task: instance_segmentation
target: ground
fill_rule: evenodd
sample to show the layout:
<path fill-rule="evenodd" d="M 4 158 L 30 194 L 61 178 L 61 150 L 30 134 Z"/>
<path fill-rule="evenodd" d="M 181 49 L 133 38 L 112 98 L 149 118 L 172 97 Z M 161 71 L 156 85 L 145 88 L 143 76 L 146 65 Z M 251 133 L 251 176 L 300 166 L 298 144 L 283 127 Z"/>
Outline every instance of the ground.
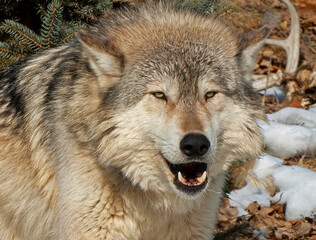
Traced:
<path fill-rule="evenodd" d="M 264 207 L 254 202 L 247 207 L 248 216 L 237 217 L 237 209 L 230 206 L 228 196 L 225 196 L 222 203 L 218 216 L 218 224 L 215 231 L 217 234 L 216 239 L 312 239 L 316 240 L 316 219 L 308 218 L 304 218 L 297 221 L 286 221 L 284 213 L 286 208 L 285 204 L 274 203 L 269 207 Z M 316 88 L 305 83 L 310 79 L 311 74 L 316 71 L 316 1 L 310 0 L 297 0 L 292 1 L 300 16 L 301 29 L 300 52 L 301 50 L 299 67 L 295 74 L 290 75 L 286 75 L 282 85 L 285 88 L 286 98 L 281 102 L 270 96 L 263 97 L 263 103 L 266 113 L 272 113 L 285 107 L 289 106 L 293 107 L 308 108 L 316 98 Z M 235 4 L 236 8 L 231 12 L 222 17 L 229 20 L 237 28 L 242 32 L 246 32 L 264 25 L 265 24 L 271 25 L 275 24 L 275 28 L 272 31 L 270 38 L 280 39 L 287 38 L 291 21 L 286 6 L 279 0 L 268 0 L 264 1 L 258 0 L 230 0 Z M 255 74 L 266 74 L 276 72 L 278 69 L 284 72 L 286 60 L 286 55 L 285 51 L 276 47 L 266 46 L 261 50 L 261 52 L 254 70 Z M 316 158 L 311 157 L 307 158 L 304 154 L 294 158 L 284 159 L 284 165 L 298 165 L 316 171 Z M 228 191 L 240 188 L 244 186 L 245 182 L 236 181 L 239 175 L 243 174 L 243 167 L 234 165 L 230 171 L 231 171 Z M 268 187 L 267 191 L 272 195 L 278 190 L 273 187 Z M 302 100 L 306 99 L 311 103 L 307 106 L 302 104 Z"/>

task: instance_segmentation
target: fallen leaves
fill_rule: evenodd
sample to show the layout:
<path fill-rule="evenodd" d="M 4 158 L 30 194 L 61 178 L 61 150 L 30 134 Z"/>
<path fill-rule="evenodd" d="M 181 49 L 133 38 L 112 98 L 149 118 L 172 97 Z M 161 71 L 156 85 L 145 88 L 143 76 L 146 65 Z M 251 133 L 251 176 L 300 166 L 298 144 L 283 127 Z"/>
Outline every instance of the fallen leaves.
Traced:
<path fill-rule="evenodd" d="M 215 240 L 230 239 L 248 239 L 252 240 L 257 239 L 270 239 L 274 240 L 289 239 L 301 239 L 316 240 L 316 214 L 314 219 L 308 217 L 295 221 L 289 221 L 285 219 L 286 204 L 280 204 L 279 202 L 271 203 L 269 208 L 262 206 L 256 202 L 253 202 L 246 206 L 247 215 L 242 216 L 238 216 L 237 208 L 230 206 L 228 198 L 224 198 L 218 214 L 218 223 L 215 232 L 220 236 Z M 285 159 L 284 164 L 287 165 L 301 165 L 310 168 L 316 167 L 316 158 L 306 158 L 304 154 L 302 157 Z M 232 168 L 232 173 L 230 176 L 230 182 L 236 183 L 234 179 L 236 174 L 237 175 L 241 174 L 242 165 L 237 165 L 237 167 Z M 278 190 L 273 186 L 269 186 L 265 188 L 271 196 L 274 196 Z M 247 226 L 247 231 L 239 232 L 242 230 L 241 226 Z M 238 188 L 242 188 L 241 184 Z"/>
<path fill-rule="evenodd" d="M 290 222 L 286 222 L 285 226 L 277 228 L 275 232 L 275 238 L 278 239 L 284 239 L 284 237 L 288 238 L 289 239 L 297 239 L 303 237 L 307 235 L 311 232 L 312 228 L 312 224 L 308 222 L 297 222 L 293 224 Z"/>
<path fill-rule="evenodd" d="M 307 18 L 311 18 L 315 16 L 316 14 L 316 2 L 313 0 L 300 0 L 298 4 L 297 4 L 299 12 L 301 17 L 306 19 Z"/>
<path fill-rule="evenodd" d="M 316 225 L 313 219 L 306 218 L 295 221 L 289 221 L 285 220 L 284 209 L 287 206 L 280 204 L 272 204 L 271 207 L 265 207 L 261 206 L 256 202 L 250 203 L 246 210 L 250 214 L 246 216 L 238 217 L 238 213 L 237 208 L 230 206 L 227 198 L 225 198 L 218 215 L 218 225 L 217 232 L 223 232 L 228 231 L 232 228 L 242 223 L 248 222 L 252 226 L 253 230 L 248 233 L 244 238 L 237 238 L 240 239 L 258 239 L 258 234 L 259 234 L 268 239 L 278 240 L 285 239 L 311 239 L 316 240 Z"/>
<path fill-rule="evenodd" d="M 262 50 L 257 60 L 257 63 L 254 68 L 254 73 L 259 75 L 271 73 L 275 73 L 279 70 L 283 70 L 284 72 L 284 66 L 283 62 L 285 62 L 286 56 L 282 56 L 284 55 L 284 53 L 281 57 L 271 49 L 266 49 Z"/>

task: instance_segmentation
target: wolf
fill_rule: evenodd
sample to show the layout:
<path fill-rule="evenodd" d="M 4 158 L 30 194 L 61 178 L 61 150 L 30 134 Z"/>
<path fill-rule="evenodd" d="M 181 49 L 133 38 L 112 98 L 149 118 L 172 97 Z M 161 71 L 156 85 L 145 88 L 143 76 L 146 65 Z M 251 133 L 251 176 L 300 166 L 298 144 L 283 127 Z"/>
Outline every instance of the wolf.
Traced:
<path fill-rule="evenodd" d="M 44 51 L 16 63 L 0 71 L 0 240 L 37 240 L 64 239 L 71 240 L 126 239 L 133 240 L 212 239 L 226 169 L 234 159 L 254 159 L 261 153 L 262 139 L 256 120 L 265 118 L 257 94 L 253 92 L 250 82 L 251 71 L 258 51 L 270 30 L 265 27 L 246 34 L 240 34 L 226 23 L 170 4 L 160 2 L 155 4 L 142 4 L 123 10 L 110 10 L 94 25 L 77 33 L 73 41 L 60 47 Z"/>

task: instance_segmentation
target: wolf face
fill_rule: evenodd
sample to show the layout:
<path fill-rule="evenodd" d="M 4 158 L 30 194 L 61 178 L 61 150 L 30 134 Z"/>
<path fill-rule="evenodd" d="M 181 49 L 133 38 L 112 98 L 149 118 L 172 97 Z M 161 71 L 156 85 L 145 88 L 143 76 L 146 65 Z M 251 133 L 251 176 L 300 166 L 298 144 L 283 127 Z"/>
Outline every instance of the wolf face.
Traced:
<path fill-rule="evenodd" d="M 108 74 L 109 79 L 101 79 L 102 84 L 111 83 L 103 98 L 113 113 L 112 132 L 102 140 L 99 160 L 104 167 L 110 166 L 119 168 L 135 185 L 139 185 L 145 190 L 172 192 L 185 198 L 194 199 L 202 195 L 208 187 L 208 182 L 217 176 L 234 158 L 253 158 L 261 149 L 261 136 L 254 119 L 264 117 L 258 105 L 257 97 L 252 91 L 247 81 L 250 60 L 260 44 L 262 39 L 269 31 L 265 28 L 255 33 L 239 38 L 225 26 L 215 20 L 206 20 L 196 16 L 178 15 L 171 11 L 168 18 L 157 19 L 149 14 L 131 26 L 120 26 L 119 36 L 113 35 L 108 43 L 114 53 L 109 53 L 104 46 L 104 36 L 92 36 L 92 34 L 99 34 L 104 31 L 80 33 L 78 37 L 90 55 L 91 64 L 97 69 L 118 69 L 116 74 L 121 76 L 118 82 Z M 119 150 L 113 152 L 113 148 L 108 146 L 109 138 L 113 139 L 114 135 L 116 139 L 115 144 Z M 104 47 L 103 52 L 96 52 L 100 45 Z M 109 148 L 112 152 L 109 158 Z M 245 144 L 240 144 L 246 139 Z"/>

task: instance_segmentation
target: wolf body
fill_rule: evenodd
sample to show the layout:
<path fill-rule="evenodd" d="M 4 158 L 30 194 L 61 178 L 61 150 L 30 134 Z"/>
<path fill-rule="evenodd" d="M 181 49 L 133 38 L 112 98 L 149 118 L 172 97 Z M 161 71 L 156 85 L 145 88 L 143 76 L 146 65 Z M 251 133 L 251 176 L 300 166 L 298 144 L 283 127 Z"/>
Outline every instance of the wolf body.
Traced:
<path fill-rule="evenodd" d="M 124 11 L 108 12 L 100 22 L 85 31 L 79 32 L 71 43 L 40 53 L 0 71 L 0 240 L 93 239 L 211 239 L 224 179 L 224 171 L 234 159 L 253 159 L 260 153 L 262 138 L 255 118 L 265 118 L 257 98 L 248 82 L 255 54 L 268 32 L 266 28 L 244 35 L 239 35 L 227 26 L 214 19 L 210 19 L 167 4 L 145 5 Z"/>

